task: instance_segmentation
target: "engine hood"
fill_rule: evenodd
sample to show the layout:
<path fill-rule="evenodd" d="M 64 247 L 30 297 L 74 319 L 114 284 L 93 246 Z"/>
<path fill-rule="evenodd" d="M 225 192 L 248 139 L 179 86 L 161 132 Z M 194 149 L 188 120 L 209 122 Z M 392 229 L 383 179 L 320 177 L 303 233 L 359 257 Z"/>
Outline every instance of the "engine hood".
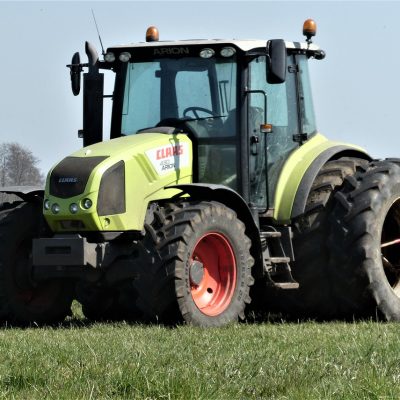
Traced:
<path fill-rule="evenodd" d="M 44 213 L 46 219 L 53 231 L 76 231 L 85 230 L 118 231 L 143 229 L 144 218 L 149 201 L 168 198 L 177 193 L 176 189 L 164 189 L 168 186 L 183 183 L 190 183 L 192 178 L 192 145 L 190 139 L 184 134 L 174 134 L 146 133 L 123 137 L 85 147 L 67 157 L 53 167 L 47 177 L 45 194 Z"/>

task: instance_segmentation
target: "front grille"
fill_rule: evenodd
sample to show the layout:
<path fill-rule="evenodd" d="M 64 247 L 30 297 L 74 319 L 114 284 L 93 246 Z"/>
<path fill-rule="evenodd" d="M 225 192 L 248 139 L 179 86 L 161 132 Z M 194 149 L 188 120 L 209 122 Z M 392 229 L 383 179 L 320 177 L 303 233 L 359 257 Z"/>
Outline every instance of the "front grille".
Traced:
<path fill-rule="evenodd" d="M 68 157 L 61 161 L 52 171 L 50 179 L 50 195 L 51 195 L 61 198 L 67 198 L 76 196 L 83 193 L 91 173 L 95 167 L 107 158 L 107 156 L 98 156 L 94 157 L 89 157 L 85 158 L 81 157 Z"/>

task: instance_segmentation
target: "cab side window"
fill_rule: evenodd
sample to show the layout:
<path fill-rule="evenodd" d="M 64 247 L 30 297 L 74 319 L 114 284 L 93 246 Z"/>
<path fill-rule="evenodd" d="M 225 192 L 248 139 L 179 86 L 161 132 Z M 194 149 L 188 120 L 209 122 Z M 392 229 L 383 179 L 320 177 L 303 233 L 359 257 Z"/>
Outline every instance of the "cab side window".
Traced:
<path fill-rule="evenodd" d="M 302 120 L 302 133 L 308 134 L 308 138 L 317 131 L 314 108 L 313 106 L 311 86 L 310 82 L 308 64 L 308 58 L 304 55 L 298 55 L 296 57 L 299 69 L 299 77 L 300 83 L 299 87 L 300 91 L 300 97 L 302 100 L 301 104 Z"/>

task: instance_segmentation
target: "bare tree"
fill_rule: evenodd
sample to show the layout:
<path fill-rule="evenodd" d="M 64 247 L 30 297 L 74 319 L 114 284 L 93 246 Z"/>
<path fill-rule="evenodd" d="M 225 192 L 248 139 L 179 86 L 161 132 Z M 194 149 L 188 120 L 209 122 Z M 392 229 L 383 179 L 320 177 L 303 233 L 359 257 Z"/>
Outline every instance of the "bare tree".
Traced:
<path fill-rule="evenodd" d="M 0 186 L 42 186 L 45 178 L 37 166 L 39 161 L 30 150 L 17 143 L 13 142 L 14 143 L 4 143 L 0 144 Z M 0 194 L 0 202 L 4 201 L 9 198 Z"/>
<path fill-rule="evenodd" d="M 38 185 L 43 183 L 43 177 L 36 165 L 40 161 L 35 157 L 33 156 L 32 152 L 17 143 L 7 143 L 6 165 L 8 180 L 10 185 Z"/>
<path fill-rule="evenodd" d="M 6 163 L 7 155 L 7 144 L 3 143 L 4 144 L 0 144 L 0 186 L 5 186 L 7 181 L 7 165 L 6 167 L 7 161 Z"/>

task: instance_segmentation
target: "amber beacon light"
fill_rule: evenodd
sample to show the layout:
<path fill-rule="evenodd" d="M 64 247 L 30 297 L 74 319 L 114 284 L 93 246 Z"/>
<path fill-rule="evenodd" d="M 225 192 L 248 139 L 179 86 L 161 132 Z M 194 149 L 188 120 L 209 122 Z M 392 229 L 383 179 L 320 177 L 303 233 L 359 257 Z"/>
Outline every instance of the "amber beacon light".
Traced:
<path fill-rule="evenodd" d="M 312 43 L 312 42 L 311 38 L 316 35 L 317 27 L 316 22 L 312 19 L 308 19 L 304 22 L 303 27 L 303 35 L 306 36 L 307 40 L 307 43 Z"/>
<path fill-rule="evenodd" d="M 158 41 L 159 39 L 159 33 L 158 29 L 154 26 L 151 26 L 147 29 L 146 34 L 146 42 L 151 42 Z"/>

